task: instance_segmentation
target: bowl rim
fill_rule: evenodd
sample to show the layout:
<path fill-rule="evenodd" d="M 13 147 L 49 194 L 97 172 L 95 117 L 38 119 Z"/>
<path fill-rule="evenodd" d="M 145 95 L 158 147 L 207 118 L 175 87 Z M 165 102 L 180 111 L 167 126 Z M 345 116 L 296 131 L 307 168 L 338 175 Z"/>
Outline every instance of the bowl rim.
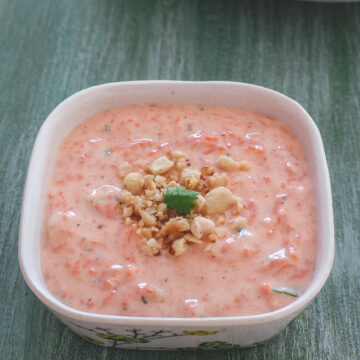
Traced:
<path fill-rule="evenodd" d="M 304 309 L 319 292 L 324 285 L 330 273 L 334 257 L 334 228 L 331 187 L 329 173 L 321 135 L 314 121 L 307 112 L 298 102 L 279 92 L 257 85 L 242 82 L 226 81 L 188 81 L 166 80 L 140 80 L 136 81 L 112 82 L 89 87 L 81 90 L 66 98 L 55 107 L 45 119 L 36 137 L 29 163 L 24 191 L 19 230 L 18 257 L 20 268 L 26 283 L 33 292 L 50 310 L 59 315 L 69 319 L 100 324 L 118 325 L 187 326 L 232 326 L 266 323 L 292 316 Z M 111 315 L 84 312 L 65 305 L 55 298 L 51 298 L 38 287 L 29 273 L 24 261 L 27 255 L 22 246 L 26 236 L 25 217 L 30 215 L 25 210 L 31 188 L 29 181 L 35 162 L 34 157 L 40 149 L 40 141 L 45 135 L 45 128 L 50 126 L 54 115 L 78 99 L 91 92 L 106 88 L 149 85 L 176 86 L 185 84 L 189 86 L 206 86 L 217 85 L 246 87 L 255 90 L 260 90 L 273 96 L 277 96 L 281 100 L 285 100 L 293 106 L 302 116 L 313 133 L 322 166 L 322 177 L 323 191 L 327 208 L 326 214 L 329 226 L 326 237 L 330 247 L 324 265 L 320 270 L 316 284 L 311 291 L 307 291 L 292 303 L 275 311 L 261 314 L 240 316 L 218 317 L 196 317 L 192 318 L 170 317 L 146 317 Z M 313 279 L 309 286 L 313 285 Z"/>

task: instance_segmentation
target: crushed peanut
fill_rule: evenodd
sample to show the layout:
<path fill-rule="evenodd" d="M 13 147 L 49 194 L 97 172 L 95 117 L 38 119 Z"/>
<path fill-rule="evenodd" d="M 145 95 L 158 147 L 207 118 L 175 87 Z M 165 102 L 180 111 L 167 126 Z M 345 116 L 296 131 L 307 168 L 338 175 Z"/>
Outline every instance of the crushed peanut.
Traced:
<path fill-rule="evenodd" d="M 188 248 L 187 242 L 186 242 L 185 238 L 181 238 L 174 241 L 171 246 L 171 252 L 173 252 L 173 255 L 176 256 L 182 255 Z"/>
<path fill-rule="evenodd" d="M 249 164 L 248 163 L 244 161 L 238 162 L 234 160 L 229 156 L 223 155 L 221 155 L 218 159 L 216 163 L 219 168 L 223 170 L 229 171 L 238 170 L 249 170 L 250 168 Z"/>
<path fill-rule="evenodd" d="M 161 243 L 157 242 L 154 238 L 150 238 L 146 243 L 146 245 L 140 250 L 145 254 L 143 255 L 151 256 L 155 256 L 160 254 L 162 246 Z"/>
<path fill-rule="evenodd" d="M 228 178 L 226 174 L 224 173 L 221 174 L 215 173 L 213 175 L 208 177 L 206 181 L 206 185 L 211 189 L 222 186 L 226 186 L 228 181 Z"/>
<path fill-rule="evenodd" d="M 131 168 L 129 163 L 127 162 L 123 162 L 125 163 L 120 164 L 118 168 L 119 177 L 122 178 L 124 178 L 127 174 L 131 172 Z"/>
<path fill-rule="evenodd" d="M 190 169 L 187 168 L 182 171 L 180 179 L 180 184 L 184 186 L 188 189 L 190 189 L 192 190 L 196 188 L 200 181 L 200 178 L 201 174 L 198 170 Z"/>
<path fill-rule="evenodd" d="M 190 230 L 190 226 L 188 222 L 185 218 L 179 217 L 178 217 L 170 219 L 167 223 L 166 222 L 163 226 L 161 230 L 161 235 L 174 235 Z"/>
<path fill-rule="evenodd" d="M 199 216 L 197 216 L 193 221 L 191 225 L 191 230 L 192 234 L 197 238 L 200 239 L 204 236 L 211 234 L 214 230 L 215 226 L 214 222 L 209 219 L 205 217 Z"/>
<path fill-rule="evenodd" d="M 147 256 L 158 256 L 165 250 L 176 257 L 185 253 L 191 245 L 200 245 L 205 241 L 212 243 L 227 236 L 227 228 L 219 226 L 226 224 L 225 211 L 232 209 L 232 215 L 237 215 L 242 211 L 244 206 L 241 198 L 234 196 L 226 186 L 228 182 L 227 173 L 217 173 L 212 166 L 204 166 L 199 170 L 190 167 L 191 163 L 185 153 L 177 150 L 168 153 L 149 164 L 143 163 L 142 168 L 137 165 L 135 173 L 128 163 L 124 163 L 119 166 L 119 177 L 123 179 L 126 190 L 122 190 L 119 196 L 119 204 L 125 224 L 137 227 L 136 233 L 145 238 L 145 242 L 140 251 Z M 175 209 L 171 211 L 163 200 L 169 187 L 176 187 L 183 188 L 197 192 L 197 196 L 189 214 L 180 216 Z M 245 162 L 236 162 L 228 156 L 221 156 L 215 164 L 222 169 L 228 171 L 245 167 Z M 246 218 L 238 216 L 232 222 L 232 226 L 235 231 L 241 230 L 246 224 Z"/>
<path fill-rule="evenodd" d="M 244 217 L 238 217 L 233 220 L 233 228 L 235 231 L 239 231 L 243 229 L 245 227 L 246 223 L 246 218 Z"/>
<path fill-rule="evenodd" d="M 166 156 L 162 156 L 154 161 L 150 166 L 149 168 L 151 173 L 156 175 L 163 174 L 170 170 L 173 167 L 174 163 L 173 161 L 169 160 Z"/>
<path fill-rule="evenodd" d="M 218 227 L 220 228 L 216 228 L 216 231 L 215 229 L 218 238 L 223 239 L 225 239 L 227 235 L 227 229 L 225 228 Z"/>
<path fill-rule="evenodd" d="M 144 185 L 144 181 L 143 177 L 140 173 L 134 172 L 130 172 L 132 173 L 127 174 L 124 179 L 124 183 L 127 189 L 134 195 L 139 193 L 142 189 Z"/>
<path fill-rule="evenodd" d="M 124 207 L 123 210 L 123 217 L 130 217 L 133 213 L 133 208 L 131 207 Z"/>
<path fill-rule="evenodd" d="M 205 206 L 206 213 L 210 215 L 221 214 L 228 210 L 232 208 L 235 202 L 234 197 L 230 190 L 229 190 L 223 186 L 221 186 L 212 190 L 206 194 L 205 199 L 206 199 Z"/>

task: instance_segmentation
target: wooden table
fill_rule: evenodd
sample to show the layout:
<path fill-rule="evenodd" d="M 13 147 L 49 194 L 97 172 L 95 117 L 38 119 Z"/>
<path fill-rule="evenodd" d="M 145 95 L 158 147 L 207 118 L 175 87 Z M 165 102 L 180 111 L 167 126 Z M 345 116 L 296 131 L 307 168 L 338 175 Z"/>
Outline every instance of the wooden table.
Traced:
<path fill-rule="evenodd" d="M 292 359 L 359 359 L 360 345 L 360 203 L 360 4 L 321 4 L 289 1 L 163 0 L 101 0 L 74 1 L 70 0 L 0 0 L 0 147 L 0 359 L 24 359 Z M 99 83 L 137 79 L 228 80 L 256 83 L 282 92 L 302 103 L 315 120 L 323 136 L 332 182 L 336 232 L 336 256 L 332 273 L 325 287 L 306 311 L 277 337 L 263 344 L 244 350 L 213 352 L 142 352 L 108 349 L 87 343 L 60 323 L 32 294 L 22 278 L 17 261 L 17 243 L 22 191 L 31 150 L 37 131 L 49 112 L 63 99 L 78 90 Z"/>

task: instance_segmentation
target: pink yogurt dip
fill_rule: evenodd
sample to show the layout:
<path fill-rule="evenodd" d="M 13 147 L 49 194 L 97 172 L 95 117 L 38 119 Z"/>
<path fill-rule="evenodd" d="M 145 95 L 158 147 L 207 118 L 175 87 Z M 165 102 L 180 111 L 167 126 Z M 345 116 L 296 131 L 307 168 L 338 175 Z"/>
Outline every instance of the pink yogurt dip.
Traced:
<path fill-rule="evenodd" d="M 57 298 L 70 307 L 92 313 L 150 317 L 209 317 L 247 315 L 270 312 L 285 306 L 294 301 L 295 297 L 273 291 L 273 288 L 288 288 L 299 295 L 305 291 L 313 276 L 316 251 L 315 217 L 313 189 L 304 152 L 300 143 L 286 126 L 276 120 L 260 114 L 238 108 L 204 106 L 134 105 L 109 110 L 98 114 L 85 121 L 69 134 L 61 146 L 54 167 L 48 190 L 42 245 L 42 270 L 48 288 Z M 124 185 L 118 175 L 119 164 L 127 161 L 138 171 L 170 150 L 182 150 L 191 160 L 191 168 L 198 168 L 209 164 L 214 166 L 219 155 L 228 154 L 236 161 L 247 160 L 251 165 L 251 170 L 228 172 L 228 188 L 243 199 L 246 207 L 241 215 L 247 218 L 247 226 L 239 233 L 234 233 L 229 223 L 234 216 L 228 210 L 224 226 L 228 231 L 226 238 L 193 246 L 183 255 L 175 257 L 164 251 L 160 256 L 148 257 L 139 251 L 145 240 L 125 224 L 116 207 L 118 196 Z M 111 191 L 103 192 L 103 185 L 112 185 Z"/>

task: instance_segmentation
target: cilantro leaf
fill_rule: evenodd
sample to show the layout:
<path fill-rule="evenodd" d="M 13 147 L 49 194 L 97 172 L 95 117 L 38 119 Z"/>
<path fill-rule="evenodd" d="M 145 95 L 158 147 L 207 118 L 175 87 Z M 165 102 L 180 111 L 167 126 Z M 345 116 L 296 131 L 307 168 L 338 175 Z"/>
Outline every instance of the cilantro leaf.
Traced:
<path fill-rule="evenodd" d="M 296 290 L 291 288 L 283 287 L 279 287 L 275 288 L 272 288 L 272 291 L 279 294 L 283 294 L 288 295 L 293 297 L 297 297 L 299 296 Z"/>
<path fill-rule="evenodd" d="M 167 205 L 169 209 L 175 209 L 179 215 L 186 214 L 190 214 L 190 210 L 195 204 L 193 200 L 198 199 L 198 194 L 197 192 L 177 187 L 168 188 L 164 198 L 164 201 Z"/>

